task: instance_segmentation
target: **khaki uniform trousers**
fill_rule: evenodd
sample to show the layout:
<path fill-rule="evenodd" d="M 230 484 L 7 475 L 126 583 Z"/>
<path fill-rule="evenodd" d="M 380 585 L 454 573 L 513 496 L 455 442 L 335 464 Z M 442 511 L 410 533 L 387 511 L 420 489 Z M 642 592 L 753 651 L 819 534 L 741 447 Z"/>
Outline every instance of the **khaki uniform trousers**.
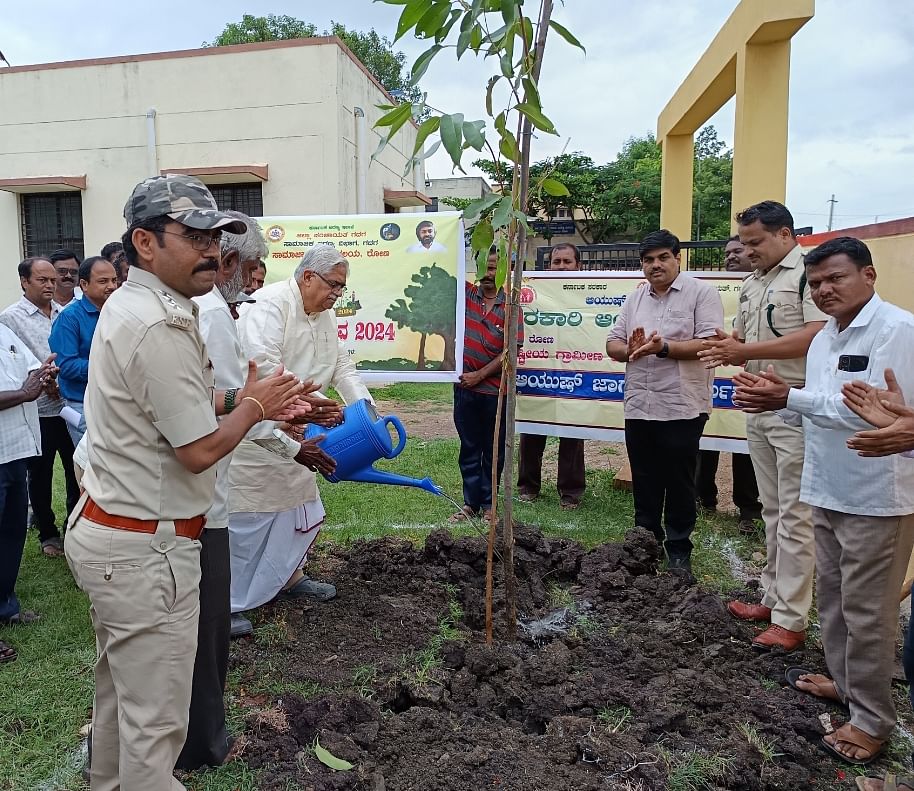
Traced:
<path fill-rule="evenodd" d="M 815 564 L 814 534 L 810 506 L 799 501 L 804 455 L 804 433 L 801 427 L 788 426 L 776 413 L 747 414 L 747 439 L 762 505 L 766 534 L 766 565 L 761 576 L 762 604 L 772 610 L 771 622 L 791 631 L 805 630 L 812 599 L 812 589 Z"/>
<path fill-rule="evenodd" d="M 64 551 L 77 584 L 90 597 L 90 613 L 97 640 L 96 684 L 92 727 L 91 791 L 176 791 L 186 788 L 173 777 L 173 770 L 187 733 L 199 612 L 200 542 L 176 536 L 173 522 L 161 521 L 154 535 L 109 528 L 80 517 L 70 526 Z M 82 511 L 82 501 L 74 512 Z"/>
<path fill-rule="evenodd" d="M 821 635 L 827 666 L 839 694 L 848 705 L 853 725 L 879 740 L 888 739 L 896 723 L 896 713 L 891 689 L 898 624 L 899 593 L 914 543 L 914 515 L 887 517 L 859 516 L 813 507 L 817 568 L 817 599 L 821 624 Z"/>

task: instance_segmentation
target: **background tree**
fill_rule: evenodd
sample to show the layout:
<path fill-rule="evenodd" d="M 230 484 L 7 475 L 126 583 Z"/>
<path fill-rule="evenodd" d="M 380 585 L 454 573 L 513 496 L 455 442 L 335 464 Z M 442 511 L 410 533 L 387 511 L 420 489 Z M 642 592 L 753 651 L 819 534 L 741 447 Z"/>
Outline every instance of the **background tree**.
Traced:
<path fill-rule="evenodd" d="M 409 74 L 404 68 L 406 57 L 404 53 L 393 50 L 393 42 L 372 29 L 366 33 L 348 29 L 340 23 L 331 22 L 331 28 L 319 34 L 315 25 L 287 15 L 256 16 L 245 14 L 240 22 L 228 23 L 221 33 L 211 42 L 204 42 L 204 46 L 219 46 L 270 41 L 309 38 L 321 35 L 339 37 L 353 53 L 392 96 L 403 101 L 416 102 L 422 99 L 422 90 L 410 82 Z"/>
<path fill-rule="evenodd" d="M 432 267 L 424 266 L 410 278 L 414 284 L 404 288 L 404 295 L 409 301 L 399 297 L 385 312 L 385 316 L 395 322 L 400 329 L 407 327 L 421 335 L 416 370 L 426 370 L 425 352 L 426 340 L 429 334 L 440 335 L 444 342 L 444 355 L 440 369 L 445 370 L 455 370 L 456 346 L 456 322 L 454 312 L 448 308 L 456 303 L 458 286 L 457 279 L 433 263 Z"/>

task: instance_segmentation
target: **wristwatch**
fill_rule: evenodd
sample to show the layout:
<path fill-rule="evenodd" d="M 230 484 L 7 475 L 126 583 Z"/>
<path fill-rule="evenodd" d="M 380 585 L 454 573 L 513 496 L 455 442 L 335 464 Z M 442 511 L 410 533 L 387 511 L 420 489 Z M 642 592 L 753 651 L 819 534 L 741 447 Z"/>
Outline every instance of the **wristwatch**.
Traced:
<path fill-rule="evenodd" d="M 656 353 L 657 358 L 667 358 L 669 355 L 669 346 L 668 342 L 664 341 L 661 350 Z"/>
<path fill-rule="evenodd" d="M 236 407 L 236 399 L 239 388 L 226 390 L 224 396 L 224 410 L 226 414 L 230 413 Z"/>

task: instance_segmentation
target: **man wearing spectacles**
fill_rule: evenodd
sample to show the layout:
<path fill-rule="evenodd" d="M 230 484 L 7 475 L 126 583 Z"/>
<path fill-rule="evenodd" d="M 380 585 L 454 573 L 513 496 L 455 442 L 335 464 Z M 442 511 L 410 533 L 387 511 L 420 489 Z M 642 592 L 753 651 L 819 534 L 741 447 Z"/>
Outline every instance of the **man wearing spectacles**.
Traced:
<path fill-rule="evenodd" d="M 62 248 L 52 252 L 48 258 L 55 268 L 57 275 L 57 279 L 54 300 L 62 309 L 75 299 L 81 299 L 82 292 L 78 285 L 80 260 L 76 253 L 68 249 Z"/>
<path fill-rule="evenodd" d="M 281 450 L 270 451 L 261 441 L 244 440 L 234 454 L 230 469 L 230 545 L 232 553 L 231 597 L 233 614 L 260 606 L 276 596 L 326 601 L 336 596 L 334 585 L 309 579 L 302 571 L 307 555 L 316 538 L 325 515 L 316 484 L 315 471 L 326 472 L 315 462 L 304 464 L 280 456 Z M 307 250 L 291 278 L 266 286 L 257 292 L 257 301 L 242 311 L 237 328 L 245 356 L 255 361 L 262 375 L 282 366 L 305 380 L 310 380 L 324 392 L 331 385 L 347 403 L 371 397 L 348 354 L 339 341 L 334 305 L 345 291 L 349 268 L 346 260 L 334 246 L 321 243 Z M 312 408 L 307 421 L 331 428 L 342 421 L 342 405 L 316 395 L 308 398 Z"/>
<path fill-rule="evenodd" d="M 260 420 L 291 417 L 302 386 L 294 375 L 281 373 L 258 380 L 251 365 L 243 388 L 231 398 L 214 387 L 214 371 L 197 323 L 197 309 L 190 298 L 208 293 L 214 285 L 220 255 L 216 240 L 222 229 L 244 233 L 246 224 L 221 212 L 207 187 L 191 176 L 172 174 L 147 179 L 136 186 L 123 211 L 129 227 L 122 240 L 131 266 L 127 283 L 113 294 L 99 318 L 93 342 L 86 399 L 88 465 L 82 480 L 85 492 L 71 515 L 64 551 L 77 584 L 88 595 L 98 648 L 92 730 L 91 788 L 173 791 L 185 788 L 173 778 L 173 769 L 187 732 L 200 607 L 201 535 L 215 493 L 216 463 Z"/>

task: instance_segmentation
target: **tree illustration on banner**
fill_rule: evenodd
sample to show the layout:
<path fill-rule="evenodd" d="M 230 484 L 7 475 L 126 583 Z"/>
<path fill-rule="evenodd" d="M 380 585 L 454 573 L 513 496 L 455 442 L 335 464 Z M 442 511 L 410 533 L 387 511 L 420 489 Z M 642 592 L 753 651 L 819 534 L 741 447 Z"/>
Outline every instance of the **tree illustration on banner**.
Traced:
<path fill-rule="evenodd" d="M 458 283 L 456 278 L 437 265 L 431 266 L 424 266 L 410 278 L 414 284 L 404 287 L 404 295 L 409 301 L 399 297 L 386 311 L 385 316 L 394 321 L 400 329 L 406 327 L 421 335 L 416 370 L 426 370 L 426 340 L 428 335 L 440 335 L 444 343 L 444 354 L 440 370 L 455 370 L 456 320 L 453 310 L 449 308 L 456 303 Z"/>

